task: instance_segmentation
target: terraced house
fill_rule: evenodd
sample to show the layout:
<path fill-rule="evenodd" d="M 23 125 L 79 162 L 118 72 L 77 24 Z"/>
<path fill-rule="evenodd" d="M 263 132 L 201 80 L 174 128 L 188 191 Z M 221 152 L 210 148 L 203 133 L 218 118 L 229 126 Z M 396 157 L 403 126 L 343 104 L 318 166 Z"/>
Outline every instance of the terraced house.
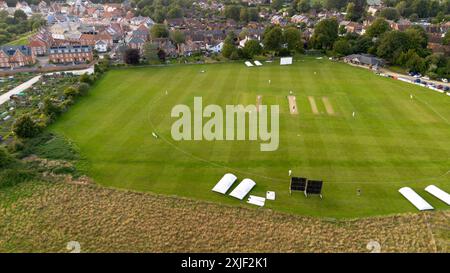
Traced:
<path fill-rule="evenodd" d="M 51 47 L 49 51 L 49 61 L 53 63 L 78 63 L 91 62 L 93 58 L 92 50 L 90 46 L 61 46 L 57 47 Z"/>
<path fill-rule="evenodd" d="M 21 67 L 29 65 L 33 65 L 35 62 L 35 57 L 30 47 L 22 45 L 23 46 L 6 46 L 0 47 L 0 68 L 10 68 Z"/>

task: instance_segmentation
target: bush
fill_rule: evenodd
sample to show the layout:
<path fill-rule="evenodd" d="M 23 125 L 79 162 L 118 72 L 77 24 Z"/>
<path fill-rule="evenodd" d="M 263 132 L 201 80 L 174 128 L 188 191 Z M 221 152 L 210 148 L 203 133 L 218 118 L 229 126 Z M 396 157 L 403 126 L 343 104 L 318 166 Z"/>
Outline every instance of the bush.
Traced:
<path fill-rule="evenodd" d="M 78 87 L 78 91 L 79 95 L 84 96 L 87 94 L 90 87 L 91 86 L 87 83 L 84 82 L 80 83 Z"/>
<path fill-rule="evenodd" d="M 19 169 L 7 169 L 1 172 L 0 173 L 0 189 L 3 188 L 9 187 L 25 182 L 30 181 L 36 178 L 37 176 L 35 172 L 29 170 Z"/>
<path fill-rule="evenodd" d="M 10 156 L 8 152 L 1 148 L 0 149 L 0 168 L 4 168 L 10 165 L 14 162 L 14 159 Z"/>
<path fill-rule="evenodd" d="M 13 131 L 15 135 L 21 138 L 31 138 L 36 136 L 40 133 L 42 128 L 32 119 L 30 115 L 23 115 L 16 120 L 13 125 Z"/>
<path fill-rule="evenodd" d="M 78 89 L 72 86 L 68 87 L 64 90 L 64 95 L 69 98 L 75 98 L 79 96 L 79 92 Z"/>

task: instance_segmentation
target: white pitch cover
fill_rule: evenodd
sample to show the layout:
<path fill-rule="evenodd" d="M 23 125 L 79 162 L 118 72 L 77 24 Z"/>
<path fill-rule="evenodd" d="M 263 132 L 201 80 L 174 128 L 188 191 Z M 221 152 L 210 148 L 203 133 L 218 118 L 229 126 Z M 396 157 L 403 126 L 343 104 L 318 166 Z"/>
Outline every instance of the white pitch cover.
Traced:
<path fill-rule="evenodd" d="M 413 190 L 411 188 L 407 187 L 404 187 L 399 190 L 399 191 L 402 195 L 412 203 L 417 209 L 421 211 L 426 210 L 430 210 L 435 209 L 427 202 Z"/>
<path fill-rule="evenodd" d="M 434 185 L 430 185 L 426 187 L 425 190 L 426 191 L 437 198 L 444 202 L 448 205 L 450 205 L 450 194 L 442 190 Z"/>
<path fill-rule="evenodd" d="M 280 65 L 291 65 L 293 62 L 293 57 L 284 57 L 280 58 Z"/>
<path fill-rule="evenodd" d="M 228 173 L 226 174 L 225 174 L 215 186 L 212 190 L 212 191 L 217 192 L 223 194 L 225 194 L 232 185 L 237 179 L 237 178 L 234 174 Z"/>
<path fill-rule="evenodd" d="M 253 180 L 246 178 L 230 193 L 230 196 L 232 196 L 238 199 L 242 200 L 251 190 L 256 184 Z"/>
<path fill-rule="evenodd" d="M 247 61 L 246 60 L 245 64 L 247 67 L 251 67 L 254 66 L 251 62 Z"/>
<path fill-rule="evenodd" d="M 259 201 L 261 200 L 249 198 L 247 202 L 247 203 L 255 205 L 262 207 L 263 207 L 265 203 L 264 201 Z"/>
<path fill-rule="evenodd" d="M 254 62 L 256 66 L 262 66 L 262 63 L 260 61 L 256 60 Z"/>

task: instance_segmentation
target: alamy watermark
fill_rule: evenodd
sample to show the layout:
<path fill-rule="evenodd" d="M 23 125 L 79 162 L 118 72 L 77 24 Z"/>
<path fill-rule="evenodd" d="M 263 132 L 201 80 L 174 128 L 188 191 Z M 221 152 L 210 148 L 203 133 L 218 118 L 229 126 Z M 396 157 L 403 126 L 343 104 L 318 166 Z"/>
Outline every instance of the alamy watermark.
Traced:
<path fill-rule="evenodd" d="M 226 105 L 224 109 L 218 105 L 211 104 L 204 107 L 202 97 L 194 97 L 193 113 L 187 105 L 180 104 L 173 107 L 171 113 L 171 118 L 178 118 L 172 125 L 171 132 L 172 138 L 177 141 L 186 140 L 192 140 L 197 141 L 201 140 L 214 141 L 248 140 L 253 141 L 261 141 L 260 148 L 261 151 L 274 151 L 278 149 L 279 143 L 279 105 L 271 105 L 269 114 L 267 105 Z"/>

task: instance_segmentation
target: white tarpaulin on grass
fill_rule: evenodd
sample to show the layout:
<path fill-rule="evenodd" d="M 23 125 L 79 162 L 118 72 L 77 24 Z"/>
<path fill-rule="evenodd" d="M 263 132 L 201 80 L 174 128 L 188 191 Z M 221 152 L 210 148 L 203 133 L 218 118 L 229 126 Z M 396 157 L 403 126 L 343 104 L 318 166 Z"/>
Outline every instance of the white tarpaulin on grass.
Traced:
<path fill-rule="evenodd" d="M 256 184 L 253 180 L 246 178 L 230 193 L 230 196 L 232 196 L 238 199 L 242 200 L 251 190 Z"/>
<path fill-rule="evenodd" d="M 212 190 L 212 191 L 217 192 L 223 194 L 225 194 L 232 185 L 237 179 L 237 178 L 234 174 L 228 173 L 226 174 L 225 174 L 215 186 Z"/>
<path fill-rule="evenodd" d="M 399 190 L 399 191 L 404 197 L 412 203 L 415 207 L 421 211 L 426 210 L 431 210 L 434 208 L 420 196 L 413 190 L 411 188 L 407 187 L 404 187 Z"/>
<path fill-rule="evenodd" d="M 247 67 L 251 67 L 254 66 L 250 61 L 246 61 L 245 64 Z"/>
<path fill-rule="evenodd" d="M 281 58 L 280 59 L 280 65 L 291 65 L 293 62 L 293 58 L 291 57 L 283 57 Z"/>
<path fill-rule="evenodd" d="M 247 201 L 247 203 L 255 205 L 262 207 L 264 206 L 265 202 L 258 199 L 254 199 L 250 198 Z"/>
<path fill-rule="evenodd" d="M 262 66 L 262 63 L 259 61 L 257 60 L 253 62 L 256 64 L 254 65 L 258 66 Z"/>
<path fill-rule="evenodd" d="M 437 198 L 444 202 L 448 205 L 450 205 L 450 194 L 442 190 L 434 185 L 430 185 L 426 187 L 425 190 L 426 191 Z"/>

